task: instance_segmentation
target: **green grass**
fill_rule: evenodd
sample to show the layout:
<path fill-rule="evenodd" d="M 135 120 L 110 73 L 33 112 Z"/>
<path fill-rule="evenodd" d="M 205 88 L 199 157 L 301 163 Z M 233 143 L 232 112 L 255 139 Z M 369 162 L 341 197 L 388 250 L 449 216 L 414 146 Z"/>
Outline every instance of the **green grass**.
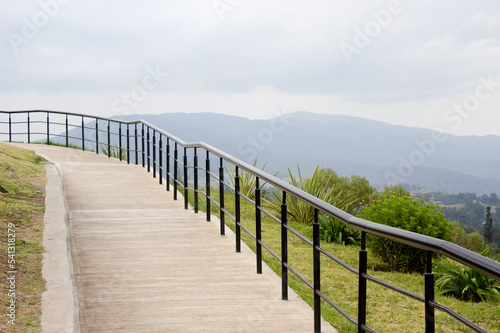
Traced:
<path fill-rule="evenodd" d="M 487 300 L 493 300 L 498 301 L 500 297 L 500 282 L 469 267 L 458 265 L 445 258 L 434 263 L 434 271 L 437 273 L 436 286 L 440 294 L 449 294 L 454 297 L 465 301 L 480 302 Z M 491 253 L 489 247 L 480 254 L 486 256 Z"/>
<path fill-rule="evenodd" d="M 51 141 L 49 141 L 49 145 L 57 146 L 62 147 L 66 147 L 66 144 L 64 143 L 58 143 Z M 80 146 L 72 144 L 68 144 L 67 148 L 77 149 L 81 150 L 83 148 Z M 42 144 L 46 145 L 47 143 L 47 141 L 43 142 L 32 142 L 35 144 Z M 95 152 L 91 149 L 85 149 L 85 151 Z"/>
<path fill-rule="evenodd" d="M 0 143 L 0 266 L 1 312 L 0 332 L 40 332 L 41 304 L 41 295 L 45 288 L 45 282 L 42 276 L 41 265 L 43 249 L 43 221 L 45 189 L 45 170 L 42 158 L 29 151 Z M 7 237 L 9 224 L 14 226 L 16 242 L 15 268 L 17 272 L 16 277 L 16 325 L 13 326 L 7 322 L 7 305 L 10 300 L 8 295 L 7 272 L 11 270 L 8 265 Z"/>
<path fill-rule="evenodd" d="M 421 332 L 425 331 L 424 312 L 424 304 L 368 281 L 367 296 L 367 325 L 379 332 Z M 357 295 L 358 277 L 323 255 L 321 259 L 322 291 L 352 317 L 357 319 Z M 445 296 L 435 296 L 438 302 L 449 307 L 490 332 L 500 332 L 500 302 L 486 302 L 478 303 L 461 301 Z M 388 271 L 387 265 L 368 253 L 369 274 L 390 283 L 420 295 L 424 295 L 424 277 L 419 274 L 408 274 Z M 313 269 L 312 262 L 313 252 L 310 246 L 292 234 L 288 233 L 289 255 L 289 264 L 312 283 L 313 277 Z M 262 239 L 275 253 L 280 254 L 280 225 L 262 213 Z M 347 246 L 331 243 L 322 243 L 321 246 L 338 258 L 357 269 L 359 246 Z M 322 316 L 340 332 L 356 332 L 357 328 L 326 303 L 322 301 Z M 448 315 L 436 310 L 436 332 L 469 332 L 472 331 Z M 313 293 L 309 288 L 291 273 L 289 273 L 289 284 L 309 305 L 313 304 Z M 241 210 L 243 225 L 255 233 L 255 207 L 242 199 Z M 263 260 L 281 277 L 281 264 L 263 248 Z M 312 227 L 305 224 L 289 221 L 291 227 L 311 239 Z M 234 217 L 234 196 L 226 192 L 225 197 L 225 207 Z M 255 241 L 242 230 L 242 240 L 255 252 Z M 199 210 L 205 210 L 205 198 L 201 194 L 199 202 Z M 234 231 L 234 222 L 226 216 L 226 225 Z M 219 217 L 219 210 L 212 204 L 212 214 Z M 264 201 L 263 206 L 271 212 L 273 208 Z M 218 200 L 218 191 L 212 191 L 213 197 Z M 188 198 L 193 206 L 193 195 L 191 191 Z"/>

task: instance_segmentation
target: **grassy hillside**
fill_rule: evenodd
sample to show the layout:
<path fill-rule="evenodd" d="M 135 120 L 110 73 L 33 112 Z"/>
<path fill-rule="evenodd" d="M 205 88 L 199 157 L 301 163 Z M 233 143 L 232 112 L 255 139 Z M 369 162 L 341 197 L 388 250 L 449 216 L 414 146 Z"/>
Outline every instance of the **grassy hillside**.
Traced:
<path fill-rule="evenodd" d="M 42 241 L 45 188 L 46 181 L 45 177 L 44 160 L 32 152 L 0 143 L 0 270 L 1 310 L 0 332 L 40 332 L 41 304 L 41 295 L 45 288 L 45 282 L 42 276 L 41 265 L 43 249 Z M 13 318 L 8 316 L 11 312 L 8 306 L 15 300 L 15 322 L 8 323 Z M 10 277 L 15 277 L 15 281 L 6 279 Z M 8 241 L 15 239 L 15 243 Z"/>
<path fill-rule="evenodd" d="M 379 332 L 425 332 L 424 311 L 424 304 L 370 282 L 368 282 L 367 325 Z M 323 256 L 321 258 L 322 292 L 335 302 L 352 317 L 357 318 L 357 294 L 358 278 L 336 263 Z M 490 332 L 500 332 L 500 302 L 484 302 L 480 303 L 464 302 L 450 297 L 436 296 L 438 302 L 449 307 Z M 408 274 L 389 271 L 386 264 L 373 256 L 369 250 L 368 257 L 369 274 L 399 287 L 423 296 L 424 292 L 424 276 L 416 273 Z M 297 237 L 288 233 L 288 248 L 289 264 L 310 281 L 313 281 L 312 248 Z M 280 254 L 280 243 L 281 237 L 279 224 L 262 213 L 262 239 L 275 253 Z M 322 242 L 322 247 L 352 267 L 358 269 L 359 246 L 345 246 L 332 243 L 329 244 Z M 322 302 L 322 316 L 340 332 L 357 332 L 356 327 L 352 325 L 328 304 Z M 436 332 L 472 332 L 468 328 L 444 313 L 436 310 Z M 289 274 L 289 284 L 311 307 L 313 303 L 313 295 L 311 290 L 290 272 Z M 255 232 L 255 207 L 242 199 L 241 204 L 243 224 L 251 231 Z M 281 264 L 263 248 L 263 260 L 281 277 Z M 310 239 L 312 235 L 312 226 L 290 221 L 290 226 Z M 234 216 L 234 196 L 226 192 L 225 207 Z M 255 240 L 242 231 L 242 240 L 255 252 Z M 199 209 L 205 210 L 205 197 L 200 196 Z M 234 231 L 234 222 L 226 217 L 226 225 Z M 212 204 L 212 214 L 219 216 L 219 210 Z M 213 195 L 218 202 L 218 192 L 214 188 Z M 272 211 L 270 206 L 264 202 L 265 209 Z M 191 192 L 190 203 L 194 204 Z"/>

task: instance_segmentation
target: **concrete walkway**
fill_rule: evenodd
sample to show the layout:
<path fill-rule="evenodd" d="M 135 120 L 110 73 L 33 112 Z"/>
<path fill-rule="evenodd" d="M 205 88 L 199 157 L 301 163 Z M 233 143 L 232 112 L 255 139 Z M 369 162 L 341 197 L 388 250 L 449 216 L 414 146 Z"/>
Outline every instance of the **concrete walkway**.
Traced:
<path fill-rule="evenodd" d="M 183 200 L 173 201 L 172 192 L 168 192 L 142 167 L 131 165 L 93 153 L 52 146 L 16 144 L 31 150 L 53 162 L 61 174 L 67 206 L 70 255 L 67 259 L 74 272 L 75 301 L 74 306 L 67 302 L 50 299 L 44 303 L 42 310 L 42 327 L 45 332 L 313 332 L 313 310 L 291 291 L 289 301 L 281 301 L 280 280 L 265 264 L 262 276 L 255 273 L 255 255 L 246 247 L 242 247 L 242 253 L 235 253 L 234 238 L 228 227 L 225 236 L 219 236 L 218 221 L 214 216 L 211 222 L 206 222 L 204 213 L 194 214 L 192 210 L 183 210 Z M 70 271 L 53 269 L 51 277 L 44 275 L 48 284 L 64 275 L 69 280 L 72 276 Z M 65 311 L 68 322 L 76 318 L 75 324 L 61 323 L 58 329 L 48 327 L 50 320 L 59 321 Z M 62 260 L 64 253 L 50 253 L 46 256 Z M 331 326 L 323 322 L 323 332 L 336 332 Z M 55 319 L 49 315 L 54 312 L 58 314 Z M 53 222 L 50 217 L 46 222 L 47 226 Z M 65 237 L 59 230 L 58 238 Z M 55 237 L 47 237 L 46 243 Z"/>

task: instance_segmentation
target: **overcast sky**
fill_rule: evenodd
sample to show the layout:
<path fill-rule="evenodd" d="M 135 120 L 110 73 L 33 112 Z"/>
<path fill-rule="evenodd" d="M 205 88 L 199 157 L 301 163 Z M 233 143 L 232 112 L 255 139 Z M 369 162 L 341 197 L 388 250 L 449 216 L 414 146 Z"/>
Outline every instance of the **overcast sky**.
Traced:
<path fill-rule="evenodd" d="M 417 1 L 321 0 L 185 0 L 181 1 L 75 0 L 0 0 L 0 110 L 48 109 L 104 116 L 175 112 L 215 112 L 253 118 L 271 118 L 280 113 L 299 111 L 352 115 L 398 124 L 436 129 L 459 135 L 500 135 L 500 0 L 421 0 Z"/>

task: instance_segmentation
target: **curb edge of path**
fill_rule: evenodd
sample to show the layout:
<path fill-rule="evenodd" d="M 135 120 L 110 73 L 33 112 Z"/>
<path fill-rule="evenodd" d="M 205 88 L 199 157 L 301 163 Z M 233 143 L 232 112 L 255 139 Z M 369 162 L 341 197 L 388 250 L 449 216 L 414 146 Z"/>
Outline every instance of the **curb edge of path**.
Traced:
<path fill-rule="evenodd" d="M 43 244 L 45 250 L 42 262 L 42 275 L 46 282 L 46 290 L 42 295 L 42 308 L 41 325 L 42 333 L 63 332 L 80 332 L 79 315 L 79 303 L 73 266 L 71 241 L 67 202 L 65 196 L 62 175 L 58 166 L 45 156 L 41 155 L 51 163 L 46 165 L 46 176 L 47 180 L 45 204 Z"/>

